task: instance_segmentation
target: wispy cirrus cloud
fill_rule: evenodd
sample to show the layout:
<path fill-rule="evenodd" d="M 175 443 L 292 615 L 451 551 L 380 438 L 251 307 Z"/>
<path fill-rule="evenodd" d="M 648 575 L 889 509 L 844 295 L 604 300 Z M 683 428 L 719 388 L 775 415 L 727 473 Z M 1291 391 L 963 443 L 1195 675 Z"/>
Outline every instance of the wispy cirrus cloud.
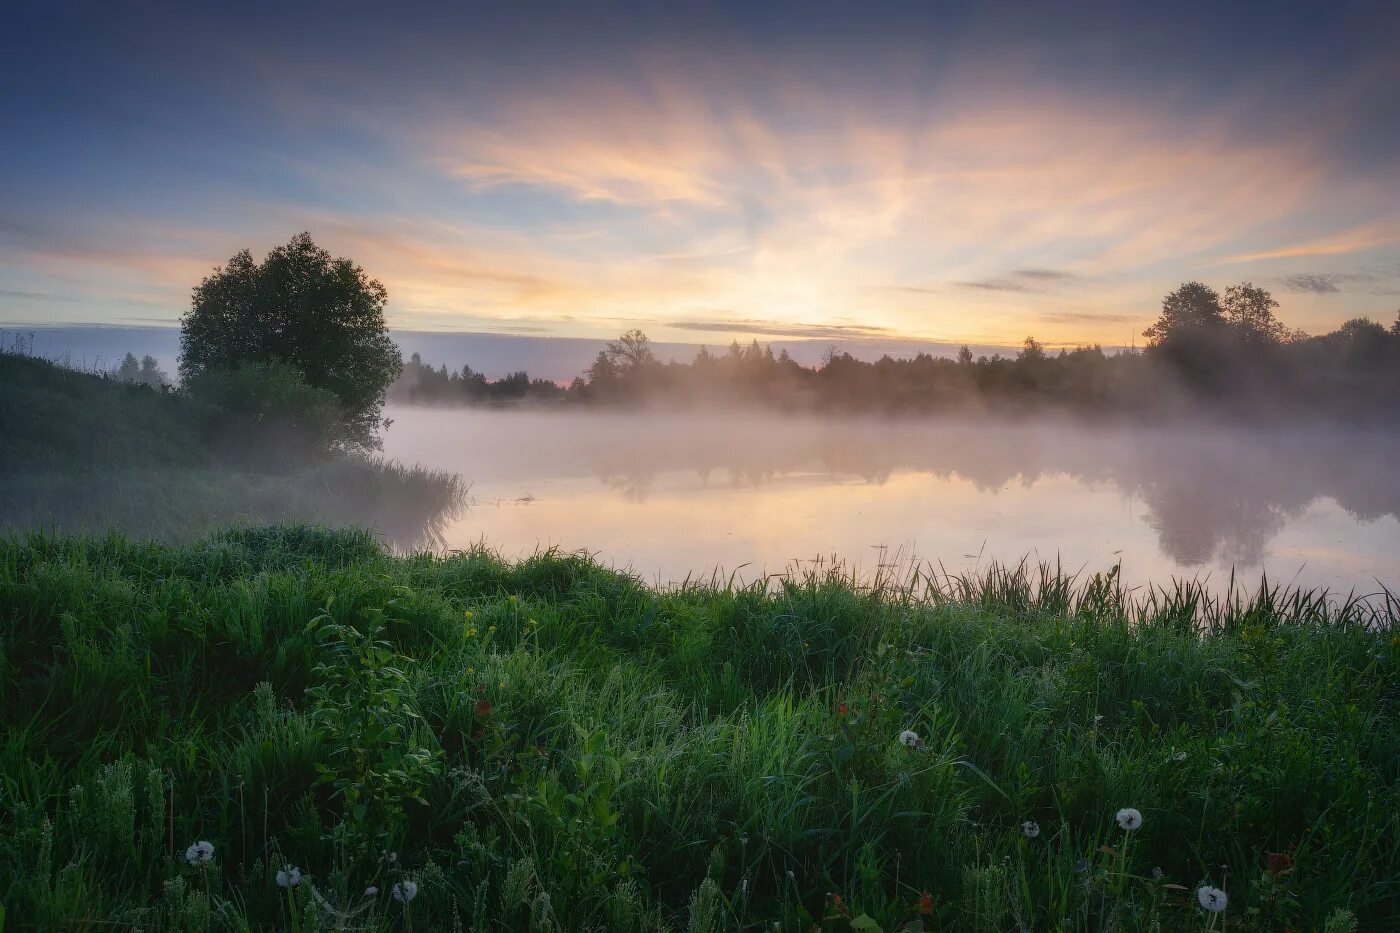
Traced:
<path fill-rule="evenodd" d="M 843 340 L 848 339 L 890 338 L 900 334 L 890 328 L 853 324 L 808 324 L 747 319 L 717 319 L 713 320 L 689 320 L 672 322 L 672 326 L 680 330 L 729 334 L 737 333 L 779 338 Z"/>
<path fill-rule="evenodd" d="M 405 37 L 389 22 L 343 24 L 346 33 L 395 63 L 275 41 L 242 44 L 235 68 L 215 60 L 225 92 L 248 94 L 249 127 L 214 121 L 208 141 L 162 163 L 159 134 L 133 139 L 128 164 L 25 177 L 23 208 L 0 224 L 0 287 L 38 308 L 39 294 L 82 295 L 82 314 L 110 290 L 168 303 L 173 320 L 201 275 L 242 245 L 259 253 L 302 228 L 386 282 L 396 326 L 497 329 L 597 337 L 620 325 L 643 325 L 655 338 L 700 333 L 837 339 L 861 336 L 1018 341 L 1029 331 L 1050 343 L 1120 340 L 1126 325 L 1150 321 L 1164 292 L 1183 279 L 1229 275 L 1276 283 L 1291 296 L 1283 318 L 1312 329 L 1353 312 L 1367 291 L 1390 286 L 1357 278 L 1356 264 L 1400 246 L 1400 208 L 1376 193 L 1400 189 L 1400 166 L 1376 153 L 1394 66 L 1332 64 L 1281 90 L 1275 55 L 1236 70 L 1240 49 L 1221 47 L 1210 69 L 1185 74 L 1169 42 L 1155 66 L 1110 56 L 1097 19 L 1082 21 L 1078 57 L 1031 30 L 1012 39 L 998 17 L 966 23 L 933 11 L 946 31 L 903 29 L 872 19 L 869 43 L 847 44 L 844 28 L 808 39 L 815 12 L 779 39 L 707 17 L 699 31 L 579 15 L 510 37 L 494 17 L 465 43 L 449 28 Z M 62 234 L 43 242 L 7 234 L 38 219 Z M 1383 108 L 1378 118 L 1339 106 L 1339 100 Z M 181 140 L 188 116 L 171 106 Z"/>

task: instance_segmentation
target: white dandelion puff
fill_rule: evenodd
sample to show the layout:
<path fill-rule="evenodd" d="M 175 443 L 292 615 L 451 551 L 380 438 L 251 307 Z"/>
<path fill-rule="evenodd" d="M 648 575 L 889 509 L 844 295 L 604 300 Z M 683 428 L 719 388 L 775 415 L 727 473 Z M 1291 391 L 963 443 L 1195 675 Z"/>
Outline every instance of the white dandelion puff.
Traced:
<path fill-rule="evenodd" d="M 1160 866 L 1152 868 L 1151 872 L 1151 876 L 1153 880 L 1159 880 L 1163 877 L 1164 873 L 1162 868 Z"/>
<path fill-rule="evenodd" d="M 206 863 L 212 860 L 215 850 L 214 844 L 206 840 L 199 840 L 188 847 L 185 853 L 186 862 L 191 865 Z"/>
<path fill-rule="evenodd" d="M 379 891 L 378 887 L 374 885 L 370 885 L 365 889 L 364 896 L 372 898 L 378 895 Z"/>
<path fill-rule="evenodd" d="M 294 866 L 289 867 L 278 871 L 276 878 L 276 882 L 280 887 L 287 888 L 295 887 L 301 883 L 302 878 L 302 874 L 298 868 Z"/>
<path fill-rule="evenodd" d="M 1029 839 L 1037 838 L 1040 834 L 1040 828 L 1037 822 L 1033 820 L 1026 820 L 1021 825 L 1021 830 L 1024 836 Z"/>
<path fill-rule="evenodd" d="M 1171 757 L 1171 761 L 1179 763 L 1185 761 L 1187 757 L 1187 753 L 1184 751 L 1176 751 Z"/>
<path fill-rule="evenodd" d="M 395 884 L 391 889 L 391 896 L 395 901 L 406 904 L 415 898 L 418 891 L 418 887 L 414 881 L 405 879 L 404 881 Z"/>
<path fill-rule="evenodd" d="M 1127 831 L 1134 831 L 1141 827 L 1143 823 L 1143 817 L 1140 811 L 1135 808 L 1130 807 L 1126 807 L 1118 810 L 1115 816 L 1117 824 L 1123 829 Z"/>
<path fill-rule="evenodd" d="M 1203 886 L 1198 889 L 1197 896 L 1200 905 L 1208 911 L 1216 913 L 1223 912 L 1226 908 L 1228 901 L 1227 893 L 1220 889 L 1209 886 Z"/>
<path fill-rule="evenodd" d="M 923 749 L 924 745 L 923 741 L 917 733 L 911 730 L 906 729 L 899 734 L 899 741 L 907 747 L 917 749 Z"/>

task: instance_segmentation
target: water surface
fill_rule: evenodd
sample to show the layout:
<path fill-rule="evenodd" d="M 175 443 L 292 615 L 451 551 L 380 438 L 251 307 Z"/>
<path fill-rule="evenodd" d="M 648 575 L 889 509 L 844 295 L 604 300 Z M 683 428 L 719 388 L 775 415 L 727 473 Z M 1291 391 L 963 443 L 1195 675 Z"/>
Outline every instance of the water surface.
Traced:
<path fill-rule="evenodd" d="M 736 572 L 743 580 L 786 570 L 796 562 L 839 559 L 869 571 L 882 561 L 920 559 L 957 573 L 1024 558 L 1061 563 L 1067 570 L 1104 571 L 1117 564 L 1132 585 L 1198 577 L 1223 590 L 1233 573 L 1253 587 L 1266 572 L 1271 582 L 1362 592 L 1400 585 L 1400 437 L 1339 429 L 1095 428 L 1067 425 L 814 419 L 747 415 L 637 415 L 399 408 L 385 440 L 388 456 L 460 472 L 472 484 L 470 506 L 441 531 L 445 548 L 464 548 L 481 541 L 512 558 L 549 546 L 589 552 L 658 583 Z"/>

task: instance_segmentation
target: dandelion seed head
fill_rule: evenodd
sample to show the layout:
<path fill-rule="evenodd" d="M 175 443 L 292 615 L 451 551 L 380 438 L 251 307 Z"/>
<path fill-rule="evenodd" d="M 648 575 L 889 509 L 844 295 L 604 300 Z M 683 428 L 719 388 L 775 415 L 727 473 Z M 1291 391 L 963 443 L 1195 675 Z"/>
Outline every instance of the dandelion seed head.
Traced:
<path fill-rule="evenodd" d="M 403 881 L 395 884 L 391 890 L 391 896 L 395 901 L 406 904 L 416 897 L 418 890 L 416 883 L 411 880 L 406 879 Z"/>
<path fill-rule="evenodd" d="M 287 888 L 295 887 L 301 883 L 302 875 L 299 869 L 293 865 L 278 871 L 276 878 L 276 882 L 280 887 Z"/>
<path fill-rule="evenodd" d="M 1198 901 L 1203 908 L 1210 912 L 1219 913 L 1225 911 L 1228 901 L 1227 893 L 1220 889 L 1209 886 L 1202 886 L 1197 893 Z"/>
<path fill-rule="evenodd" d="M 374 897 L 378 895 L 379 891 L 378 887 L 374 885 L 371 885 L 366 888 L 364 893 L 366 897 Z"/>
<path fill-rule="evenodd" d="M 1126 807 L 1118 810 L 1115 816 L 1118 825 L 1123 829 L 1127 831 L 1134 831 L 1141 827 L 1143 823 L 1143 817 L 1140 811 L 1135 808 L 1130 807 Z"/>
<path fill-rule="evenodd" d="M 185 853 L 185 857 L 188 864 L 192 865 L 206 863 L 213 859 L 215 849 L 214 845 L 206 840 L 199 840 L 188 847 Z"/>
<path fill-rule="evenodd" d="M 918 734 L 911 730 L 906 729 L 899 734 L 899 741 L 908 748 L 924 748 L 924 743 Z"/>
<path fill-rule="evenodd" d="M 1171 757 L 1172 762 L 1182 762 L 1186 760 L 1188 754 L 1184 751 L 1176 751 Z"/>
<path fill-rule="evenodd" d="M 1151 872 L 1151 877 L 1155 880 L 1159 880 L 1163 877 L 1164 873 L 1162 868 L 1160 866 L 1152 868 Z"/>
<path fill-rule="evenodd" d="M 1029 839 L 1037 838 L 1040 834 L 1040 828 L 1037 822 L 1033 820 L 1026 820 L 1021 825 L 1021 830 L 1024 836 Z"/>

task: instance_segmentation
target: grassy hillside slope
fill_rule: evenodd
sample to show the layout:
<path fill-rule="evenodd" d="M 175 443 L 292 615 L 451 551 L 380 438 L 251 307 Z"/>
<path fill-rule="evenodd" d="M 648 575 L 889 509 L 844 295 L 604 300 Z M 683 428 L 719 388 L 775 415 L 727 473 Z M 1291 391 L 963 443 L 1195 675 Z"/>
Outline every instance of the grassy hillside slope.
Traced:
<path fill-rule="evenodd" d="M 419 468 L 408 468 L 367 457 L 337 454 L 310 460 L 288 459 L 274 442 L 251 427 L 232 438 L 225 433 L 227 423 L 214 410 L 182 394 L 127 384 L 14 353 L 0 353 L 0 520 L 0 529 L 92 531 L 119 530 L 140 537 L 189 540 L 231 523 L 306 521 L 336 525 L 355 524 L 375 528 L 403 546 L 431 541 L 435 526 L 458 506 L 464 491 L 458 477 Z"/>
<path fill-rule="evenodd" d="M 0 542 L 0 891 L 12 928 L 655 930 L 1095 929 L 1382 930 L 1400 913 L 1400 649 L 1394 604 L 1377 612 L 1268 593 L 1248 604 L 1211 604 L 1185 588 L 1132 608 L 1107 578 L 1083 583 L 995 570 L 982 579 L 859 588 L 834 575 L 769 589 L 696 586 L 663 593 L 579 558 L 547 554 L 513 565 L 485 553 L 389 558 L 363 533 L 271 527 L 227 533 L 185 547 L 43 536 Z M 1200 906 L 1201 885 L 1227 893 L 1223 914 Z M 1118 810 L 1140 810 L 1140 829 L 1120 829 Z"/>

